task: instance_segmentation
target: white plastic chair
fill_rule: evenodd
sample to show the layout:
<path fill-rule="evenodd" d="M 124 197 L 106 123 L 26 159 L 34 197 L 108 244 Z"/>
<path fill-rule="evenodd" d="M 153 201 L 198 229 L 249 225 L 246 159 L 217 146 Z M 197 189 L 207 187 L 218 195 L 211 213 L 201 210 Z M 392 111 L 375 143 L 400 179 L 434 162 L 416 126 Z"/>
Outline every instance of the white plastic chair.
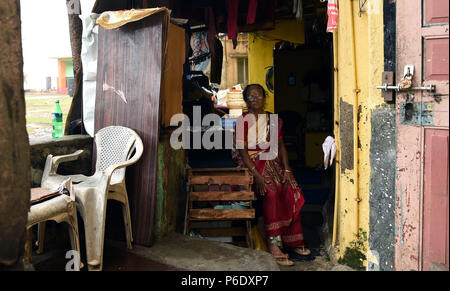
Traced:
<path fill-rule="evenodd" d="M 39 252 L 42 252 L 43 248 L 43 234 L 45 231 L 45 225 L 46 221 L 52 220 L 58 223 L 64 222 L 68 224 L 71 246 L 72 250 L 77 251 L 79 255 L 80 253 L 79 237 L 75 197 L 71 178 L 68 178 L 60 184 L 55 190 L 61 191 L 65 188 L 69 191 L 69 195 L 62 194 L 38 203 L 31 206 L 29 210 L 26 229 L 27 229 L 27 239 L 25 247 L 25 260 L 31 263 L 32 249 L 32 237 L 31 230 L 34 225 L 39 224 L 39 230 L 40 234 L 39 241 Z M 81 261 L 79 267 L 83 267 Z"/>
<path fill-rule="evenodd" d="M 125 181 L 125 168 L 137 162 L 143 154 L 143 142 L 136 132 L 128 128 L 119 126 L 109 126 L 98 131 L 95 135 L 95 141 L 97 152 L 96 166 L 94 175 L 90 176 L 78 175 L 71 175 L 77 203 L 77 208 L 84 222 L 88 270 L 102 270 L 103 264 L 103 257 L 105 222 L 107 199 L 113 199 L 119 201 L 122 205 L 127 245 L 130 250 L 133 242 L 129 204 Z M 72 154 L 61 156 L 48 155 L 40 187 L 51 188 L 67 177 L 56 174 L 58 165 L 63 162 L 76 160 L 83 151 L 79 150 Z"/>

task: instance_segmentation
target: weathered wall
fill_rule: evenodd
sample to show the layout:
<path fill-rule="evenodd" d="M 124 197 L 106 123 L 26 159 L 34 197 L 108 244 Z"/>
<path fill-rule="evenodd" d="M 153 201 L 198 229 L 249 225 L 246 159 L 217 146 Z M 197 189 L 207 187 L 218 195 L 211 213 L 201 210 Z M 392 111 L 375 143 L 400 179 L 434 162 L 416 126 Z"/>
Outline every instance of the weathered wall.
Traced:
<path fill-rule="evenodd" d="M 288 20 L 290 21 L 283 21 L 277 22 L 274 30 L 266 31 L 260 31 L 256 33 L 249 33 L 248 56 L 249 83 L 259 83 L 267 90 L 265 79 L 267 70 L 266 67 L 273 66 L 273 50 L 274 46 L 278 41 L 283 40 L 298 44 L 302 44 L 305 42 L 304 29 L 304 22 L 302 21 Z M 268 92 L 269 93 L 266 99 L 266 110 L 274 113 L 274 93 Z"/>
<path fill-rule="evenodd" d="M 69 154 L 81 149 L 84 151 L 77 160 L 69 162 L 62 163 L 59 165 L 57 173 L 65 175 L 70 174 L 78 174 L 91 175 L 92 163 L 92 153 L 93 139 L 88 135 L 72 135 L 70 136 L 64 136 L 60 139 L 44 138 L 39 139 L 37 138 L 30 140 L 30 150 L 31 172 L 32 181 L 31 182 L 31 187 L 39 187 L 41 182 L 42 175 L 46 159 L 49 154 L 52 154 L 53 156 Z"/>
<path fill-rule="evenodd" d="M 449 27 L 448 23 L 449 15 L 448 1 L 396 0 L 396 21 L 396 53 L 397 57 L 395 82 L 400 82 L 406 65 L 414 65 L 414 75 L 412 79 L 412 87 L 435 85 L 435 95 L 429 92 L 416 90 L 400 92 L 396 95 L 397 116 L 397 164 L 396 187 L 396 227 L 395 270 L 427 270 L 431 262 L 448 263 L 448 198 L 448 163 L 446 163 L 448 150 L 449 110 Z M 444 98 L 434 99 L 442 94 Z"/>
<path fill-rule="evenodd" d="M 356 1 L 340 1 L 339 6 L 339 21 L 337 35 L 337 41 L 338 99 L 339 105 L 334 108 L 339 111 L 336 126 L 339 137 L 339 166 L 337 170 L 340 174 L 339 187 L 337 191 L 337 209 L 338 213 L 337 226 L 337 254 L 342 257 L 345 250 L 355 238 L 360 228 L 368 234 L 368 241 L 364 241 L 366 250 L 380 254 L 379 262 L 381 270 L 393 270 L 394 243 L 395 189 L 395 107 L 385 104 L 380 91 L 375 88 L 381 81 L 381 77 L 384 67 L 383 0 L 367 1 L 361 12 Z M 354 144 L 358 147 L 355 158 Z M 354 139 L 354 130 L 357 130 L 356 139 Z"/>
<path fill-rule="evenodd" d="M 369 240 L 370 248 L 379 252 L 380 268 L 384 270 L 393 270 L 394 266 L 395 246 L 395 212 L 394 210 L 396 197 L 392 194 L 396 191 L 395 181 L 396 171 L 396 134 L 397 130 L 396 121 L 395 105 L 382 104 L 374 109 L 372 113 L 372 121 L 373 125 L 372 129 L 371 152 L 371 171 L 370 202 L 371 213 L 370 214 L 370 235 Z M 384 47 L 384 71 L 395 72 L 396 56 L 396 43 L 395 39 L 396 27 L 396 5 L 395 1 L 387 0 L 383 0 Z"/>
<path fill-rule="evenodd" d="M 393 270 L 394 266 L 395 236 L 395 184 L 396 166 L 395 162 L 396 158 L 396 120 L 395 107 L 383 104 L 378 106 L 372 111 L 371 116 L 372 129 L 370 147 L 371 174 L 370 181 L 370 228 L 369 245 L 371 250 L 376 250 L 379 254 L 379 262 L 381 270 Z"/>
<path fill-rule="evenodd" d="M 24 90 L 23 89 L 23 65 L 20 20 L 20 0 L 5 0 L 0 2 L 0 113 L 0 270 L 6 265 L 13 265 L 20 262 L 19 258 L 23 255 L 25 238 L 25 228 L 29 206 L 30 165 L 28 135 L 26 131 Z"/>
<path fill-rule="evenodd" d="M 161 133 L 158 145 L 158 163 L 157 186 L 157 191 L 155 213 L 155 227 L 154 234 L 155 240 L 159 240 L 172 232 L 176 231 L 181 233 L 184 225 L 184 219 L 187 194 L 185 181 L 186 169 L 186 160 L 185 151 L 181 149 L 177 150 L 172 149 L 170 142 L 170 132 Z"/>

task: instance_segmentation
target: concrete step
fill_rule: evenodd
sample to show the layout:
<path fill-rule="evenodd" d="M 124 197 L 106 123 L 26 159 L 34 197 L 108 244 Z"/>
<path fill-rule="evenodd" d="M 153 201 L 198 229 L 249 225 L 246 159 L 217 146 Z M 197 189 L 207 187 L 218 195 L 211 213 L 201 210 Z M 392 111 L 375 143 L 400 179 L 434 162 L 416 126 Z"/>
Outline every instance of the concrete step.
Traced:
<path fill-rule="evenodd" d="M 133 245 L 133 250 L 128 251 L 135 254 L 173 267 L 190 271 L 280 271 L 279 266 L 268 252 L 260 251 L 247 248 L 239 247 L 229 244 L 198 238 L 186 236 L 177 233 L 173 233 L 155 243 L 152 247 L 145 247 L 137 245 Z M 112 243 L 116 244 L 116 242 L 107 242 Z"/>

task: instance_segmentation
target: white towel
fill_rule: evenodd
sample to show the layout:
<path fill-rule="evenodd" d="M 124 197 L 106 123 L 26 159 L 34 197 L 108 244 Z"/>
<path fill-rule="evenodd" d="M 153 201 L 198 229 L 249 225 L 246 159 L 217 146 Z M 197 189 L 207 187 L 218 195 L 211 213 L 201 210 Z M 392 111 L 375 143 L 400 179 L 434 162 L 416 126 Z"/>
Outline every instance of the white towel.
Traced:
<path fill-rule="evenodd" d="M 330 167 L 331 166 L 335 157 L 337 149 L 336 147 L 334 138 L 330 136 L 328 136 L 325 140 L 323 144 L 322 143 L 322 147 L 324 154 L 324 168 L 327 169 L 328 167 L 328 162 Z"/>

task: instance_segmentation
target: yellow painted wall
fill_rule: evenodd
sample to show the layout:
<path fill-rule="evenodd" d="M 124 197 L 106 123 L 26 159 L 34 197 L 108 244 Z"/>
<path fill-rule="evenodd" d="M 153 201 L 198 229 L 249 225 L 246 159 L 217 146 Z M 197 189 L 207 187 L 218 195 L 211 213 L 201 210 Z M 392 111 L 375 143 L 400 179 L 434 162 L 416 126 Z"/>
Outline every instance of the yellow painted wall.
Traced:
<path fill-rule="evenodd" d="M 363 12 L 359 15 L 358 1 L 339 1 L 339 20 L 338 29 L 335 33 L 335 44 L 337 60 L 336 87 L 335 119 L 339 122 L 339 104 L 340 100 L 353 105 L 356 110 L 360 110 L 359 116 L 358 137 L 360 144 L 358 151 L 359 158 L 354 165 L 358 167 L 359 175 L 355 177 L 355 167 L 342 173 L 340 167 L 336 167 L 337 187 L 337 210 L 336 245 L 337 257 L 342 256 L 346 248 L 355 238 L 357 232 L 360 227 L 370 236 L 369 229 L 370 207 L 369 203 L 370 193 L 370 168 L 371 112 L 375 107 L 384 103 L 381 92 L 375 88 L 380 82 L 384 66 L 383 31 L 383 0 L 373 0 L 367 2 Z M 304 23 L 296 21 L 277 23 L 275 30 L 268 32 L 249 33 L 249 82 L 265 85 L 266 66 L 273 66 L 273 48 L 275 43 L 281 39 L 297 43 L 304 43 Z M 274 101 L 273 94 L 268 94 L 266 110 L 274 112 Z M 338 148 L 338 161 L 340 161 L 339 128 L 336 124 L 335 135 Z M 353 53 L 353 38 L 354 34 L 357 84 L 355 88 L 355 68 Z M 357 217 L 357 204 L 355 200 L 358 194 L 361 200 L 359 204 L 359 217 Z M 360 90 L 355 101 L 355 89 Z M 351 19 L 353 14 L 353 26 Z M 366 248 L 369 249 L 367 241 Z"/>
<path fill-rule="evenodd" d="M 339 21 L 337 35 L 337 42 L 334 43 L 337 48 L 337 66 L 338 70 L 337 77 L 337 105 L 339 105 L 339 99 L 352 105 L 357 111 L 360 107 L 359 138 L 360 144 L 359 153 L 359 163 L 355 165 L 359 172 L 359 177 L 355 177 L 355 170 L 347 170 L 340 174 L 341 168 L 337 168 L 338 185 L 337 214 L 337 247 L 338 255 L 343 255 L 344 250 L 355 237 L 358 228 L 362 228 L 369 236 L 369 225 L 370 209 L 369 205 L 370 193 L 370 168 L 371 112 L 376 106 L 384 103 L 380 91 L 375 88 L 381 81 L 381 76 L 384 67 L 383 30 L 383 0 L 373 0 L 367 2 L 364 12 L 359 16 L 358 2 L 352 1 L 339 1 Z M 357 84 L 355 88 L 355 76 L 352 40 L 352 27 L 351 14 L 353 14 L 355 48 L 356 56 L 356 70 Z M 357 196 L 357 190 L 361 201 L 359 205 L 359 225 L 357 225 L 357 204 L 355 200 Z M 339 119 L 339 106 L 335 106 L 337 122 Z M 339 129 L 336 125 L 335 134 L 339 139 Z M 355 89 L 359 89 L 360 93 L 356 94 Z M 340 148 L 338 157 L 340 160 Z"/>
<path fill-rule="evenodd" d="M 266 99 L 267 100 L 266 107 L 266 111 L 274 112 L 274 95 L 267 90 L 265 79 L 267 70 L 266 67 L 273 66 L 273 50 L 274 46 L 278 41 L 283 40 L 298 44 L 303 44 L 305 40 L 304 33 L 304 21 L 288 20 L 276 22 L 274 30 L 266 31 L 257 31 L 259 32 L 249 34 L 248 57 L 249 79 L 249 83 L 258 83 L 264 86 L 269 94 Z"/>

